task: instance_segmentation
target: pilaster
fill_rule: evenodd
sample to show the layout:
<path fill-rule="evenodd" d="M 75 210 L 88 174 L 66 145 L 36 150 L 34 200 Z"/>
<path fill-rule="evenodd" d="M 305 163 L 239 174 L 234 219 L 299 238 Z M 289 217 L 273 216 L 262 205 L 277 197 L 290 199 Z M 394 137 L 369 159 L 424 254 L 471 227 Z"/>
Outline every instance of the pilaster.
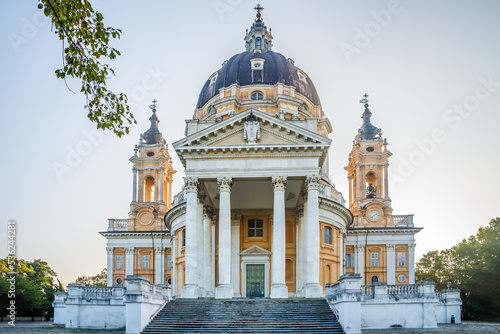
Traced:
<path fill-rule="evenodd" d="M 114 265 L 113 261 L 114 253 L 114 248 L 112 247 L 106 247 L 107 255 L 107 286 L 110 287 L 113 285 L 113 273 Z"/>

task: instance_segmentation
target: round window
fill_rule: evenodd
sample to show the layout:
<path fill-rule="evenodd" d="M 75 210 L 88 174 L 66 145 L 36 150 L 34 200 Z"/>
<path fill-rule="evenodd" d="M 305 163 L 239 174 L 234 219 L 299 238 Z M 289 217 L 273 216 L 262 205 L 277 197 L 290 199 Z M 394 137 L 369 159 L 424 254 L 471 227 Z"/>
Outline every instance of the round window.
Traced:
<path fill-rule="evenodd" d="M 150 157 L 154 156 L 156 154 L 153 152 L 147 152 L 147 156 Z"/>
<path fill-rule="evenodd" d="M 264 96 L 262 92 L 253 92 L 250 97 L 251 97 L 252 100 L 263 100 L 264 98 Z"/>
<path fill-rule="evenodd" d="M 116 283 L 118 284 L 122 284 L 123 280 L 121 278 L 117 278 Z"/>
<path fill-rule="evenodd" d="M 368 147 L 367 146 L 366 151 L 371 152 L 375 151 L 374 150 L 374 148 L 372 147 Z"/>
<path fill-rule="evenodd" d="M 406 276 L 404 275 L 399 275 L 398 277 L 398 281 L 401 282 L 401 283 L 406 281 Z"/>

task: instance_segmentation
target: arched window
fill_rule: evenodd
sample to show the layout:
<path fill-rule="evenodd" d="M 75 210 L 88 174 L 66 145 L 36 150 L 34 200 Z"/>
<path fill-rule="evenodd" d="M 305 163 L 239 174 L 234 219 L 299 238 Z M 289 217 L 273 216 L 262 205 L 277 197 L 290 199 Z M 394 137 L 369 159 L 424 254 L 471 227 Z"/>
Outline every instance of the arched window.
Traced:
<path fill-rule="evenodd" d="M 261 92 L 257 91 L 252 93 L 251 94 L 251 100 L 263 100 L 264 96 L 265 95 Z"/>
<path fill-rule="evenodd" d="M 332 244 L 332 228 L 327 226 L 325 226 L 324 229 L 324 243 L 327 244 Z"/>
<path fill-rule="evenodd" d="M 259 36 L 257 39 L 256 37 L 255 44 L 255 48 L 257 49 L 261 49 L 262 47 L 262 40 Z"/>
<path fill-rule="evenodd" d="M 154 200 L 155 185 L 155 181 L 153 177 L 149 176 L 145 179 L 144 184 L 144 201 L 147 202 L 153 202 Z"/>
<path fill-rule="evenodd" d="M 373 285 L 373 284 L 378 282 L 378 277 L 377 276 L 373 276 L 371 280 L 371 284 Z"/>
<path fill-rule="evenodd" d="M 267 52 L 268 50 L 268 41 L 266 38 L 264 41 L 264 51 Z"/>

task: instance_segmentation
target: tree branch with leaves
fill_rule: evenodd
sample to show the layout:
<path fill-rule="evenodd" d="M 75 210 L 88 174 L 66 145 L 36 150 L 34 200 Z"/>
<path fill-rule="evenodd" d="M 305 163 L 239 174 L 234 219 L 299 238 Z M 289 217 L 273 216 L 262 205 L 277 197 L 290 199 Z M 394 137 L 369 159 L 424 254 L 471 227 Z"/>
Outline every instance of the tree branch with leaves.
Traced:
<path fill-rule="evenodd" d="M 93 122 L 97 122 L 97 128 L 112 131 L 119 137 L 130 132 L 128 125 L 137 123 L 128 105 L 128 97 L 122 93 L 116 94 L 107 88 L 109 75 L 115 75 L 114 71 L 105 61 L 114 59 L 121 54 L 117 49 L 110 46 L 110 41 L 120 38 L 121 30 L 105 26 L 103 22 L 103 15 L 94 9 L 88 0 L 39 0 L 38 8 L 42 9 L 45 15 L 51 19 L 56 33 L 63 45 L 63 67 L 55 71 L 57 77 L 64 80 L 68 77 L 81 79 L 82 85 L 80 90 L 86 97 L 86 108 L 88 112 L 88 118 Z"/>

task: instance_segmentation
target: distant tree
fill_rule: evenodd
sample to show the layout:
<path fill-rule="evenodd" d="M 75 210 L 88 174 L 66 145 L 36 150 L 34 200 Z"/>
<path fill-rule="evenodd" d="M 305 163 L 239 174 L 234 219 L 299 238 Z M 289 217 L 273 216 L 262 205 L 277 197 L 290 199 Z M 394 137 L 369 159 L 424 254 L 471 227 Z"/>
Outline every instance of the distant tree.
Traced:
<path fill-rule="evenodd" d="M 110 46 L 110 40 L 120 37 L 122 30 L 104 26 L 102 14 L 94 10 L 89 0 L 39 0 L 38 8 L 42 9 L 45 15 L 51 19 L 55 33 L 61 41 L 64 55 L 62 68 L 55 71 L 57 77 L 66 81 L 67 76 L 80 79 L 82 84 L 80 90 L 86 97 L 86 107 L 88 111 L 88 118 L 92 121 L 97 123 L 97 128 L 105 130 L 111 130 L 119 137 L 130 132 L 127 124 L 137 123 L 127 103 L 127 96 L 122 93 L 116 94 L 109 90 L 107 81 L 110 75 L 114 75 L 114 71 L 105 61 L 114 59 L 121 54 L 117 49 Z"/>
<path fill-rule="evenodd" d="M 106 286 L 107 284 L 107 270 L 105 267 L 100 273 L 94 276 L 83 276 L 79 277 L 76 279 L 76 283 L 83 284 L 89 286 Z"/>
<path fill-rule="evenodd" d="M 500 274 L 500 217 L 490 221 L 489 226 L 480 228 L 477 234 L 466 239 L 449 249 L 441 251 L 432 251 L 424 255 L 418 262 L 416 266 L 416 279 L 421 280 L 432 280 L 436 282 L 436 286 L 438 290 L 446 288 L 447 282 L 450 282 L 451 286 L 461 290 L 463 309 L 475 319 L 500 321 Z"/>
<path fill-rule="evenodd" d="M 48 266 L 47 262 L 37 259 L 31 262 L 20 259 L 16 259 L 12 262 L 12 269 L 9 265 L 7 259 L 1 259 L 0 262 L 0 315 L 6 315 L 6 310 L 11 300 L 8 296 L 10 288 L 10 282 L 6 280 L 12 276 L 8 272 L 16 272 L 15 277 L 15 303 L 18 316 L 53 316 L 53 311 L 52 304 L 55 292 L 64 290 L 54 271 Z"/>

